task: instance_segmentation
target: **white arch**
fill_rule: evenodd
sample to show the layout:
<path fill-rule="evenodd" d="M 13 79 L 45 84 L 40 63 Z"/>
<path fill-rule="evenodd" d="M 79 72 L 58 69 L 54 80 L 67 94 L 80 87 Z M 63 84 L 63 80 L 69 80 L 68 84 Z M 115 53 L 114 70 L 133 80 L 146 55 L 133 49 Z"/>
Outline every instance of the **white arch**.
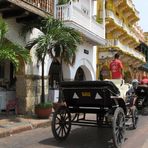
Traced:
<path fill-rule="evenodd" d="M 88 80 L 95 80 L 96 78 L 95 70 L 94 69 L 92 65 L 89 61 L 89 60 L 83 58 L 83 59 L 80 60 L 77 65 L 76 64 L 72 70 L 71 68 L 71 79 L 74 80 L 75 75 L 78 68 L 81 67 L 83 70 L 87 81 Z"/>

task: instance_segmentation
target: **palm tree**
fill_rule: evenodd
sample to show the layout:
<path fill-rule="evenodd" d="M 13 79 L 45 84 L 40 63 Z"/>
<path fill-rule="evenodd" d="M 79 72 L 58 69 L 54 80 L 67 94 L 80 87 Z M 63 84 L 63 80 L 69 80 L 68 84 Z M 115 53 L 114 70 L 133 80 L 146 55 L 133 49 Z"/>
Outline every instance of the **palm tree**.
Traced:
<path fill-rule="evenodd" d="M 13 63 L 13 64 L 16 69 L 17 70 L 19 66 L 19 59 L 23 59 L 26 62 L 30 60 L 30 58 L 29 51 L 21 46 L 17 44 L 13 43 L 12 43 L 5 38 L 5 36 L 8 31 L 8 27 L 7 25 L 1 17 L 0 18 L 0 63 L 4 61 L 4 60 L 8 60 Z"/>
<path fill-rule="evenodd" d="M 64 24 L 59 20 L 55 19 L 51 17 L 48 17 L 48 18 L 42 21 L 41 23 L 41 27 L 39 28 L 42 32 L 43 34 L 36 38 L 32 40 L 28 43 L 27 47 L 32 48 L 30 47 L 36 46 L 36 54 L 38 59 L 41 63 L 42 67 L 42 86 L 41 99 L 41 103 L 44 103 L 45 101 L 44 82 L 44 64 L 45 58 L 47 54 L 54 60 L 58 60 L 60 63 L 62 65 L 62 61 L 63 61 L 67 64 L 73 65 L 75 60 L 75 54 L 77 49 L 77 45 L 81 43 L 82 39 L 80 33 L 75 30 L 72 28 L 64 26 Z M 62 81 L 62 66 L 61 67 L 61 75 L 60 77 Z"/>

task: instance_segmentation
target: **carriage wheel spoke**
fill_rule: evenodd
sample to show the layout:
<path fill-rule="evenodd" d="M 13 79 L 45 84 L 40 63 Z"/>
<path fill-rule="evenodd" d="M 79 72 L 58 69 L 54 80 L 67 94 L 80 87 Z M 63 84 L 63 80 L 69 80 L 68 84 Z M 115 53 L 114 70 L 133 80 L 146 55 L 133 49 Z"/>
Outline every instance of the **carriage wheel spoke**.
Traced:
<path fill-rule="evenodd" d="M 68 115 L 65 119 L 65 120 L 69 119 Z"/>
<path fill-rule="evenodd" d="M 58 127 L 54 129 L 57 131 L 61 126 L 59 126 L 61 125 L 57 126 Z"/>
<path fill-rule="evenodd" d="M 62 135 L 61 134 L 62 127 L 60 127 L 58 131 L 58 135 Z"/>
<path fill-rule="evenodd" d="M 67 131 L 66 128 L 67 130 L 67 128 L 63 127 L 63 130 L 66 135 Z"/>
<path fill-rule="evenodd" d="M 61 119 L 57 114 L 57 117 L 56 117 L 60 122 L 61 120 Z"/>

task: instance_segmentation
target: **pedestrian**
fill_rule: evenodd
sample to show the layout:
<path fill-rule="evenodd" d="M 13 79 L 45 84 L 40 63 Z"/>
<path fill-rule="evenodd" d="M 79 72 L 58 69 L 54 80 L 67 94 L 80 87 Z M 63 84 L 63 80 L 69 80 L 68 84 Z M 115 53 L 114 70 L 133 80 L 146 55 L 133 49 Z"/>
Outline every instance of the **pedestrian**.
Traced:
<path fill-rule="evenodd" d="M 122 79 L 123 77 L 123 66 L 122 61 L 118 58 L 120 57 L 119 53 L 116 53 L 113 60 L 111 61 L 110 65 L 110 69 L 112 77 L 112 79 Z"/>

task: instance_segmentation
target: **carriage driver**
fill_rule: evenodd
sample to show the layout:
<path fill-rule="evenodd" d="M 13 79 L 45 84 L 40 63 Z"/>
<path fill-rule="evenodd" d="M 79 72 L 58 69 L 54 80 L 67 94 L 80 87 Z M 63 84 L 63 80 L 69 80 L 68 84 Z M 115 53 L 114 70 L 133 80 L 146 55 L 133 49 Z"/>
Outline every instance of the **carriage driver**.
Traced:
<path fill-rule="evenodd" d="M 130 89 L 129 87 L 129 89 L 126 93 L 127 99 L 127 101 L 128 103 L 129 101 L 130 105 L 135 105 L 136 99 L 137 99 L 136 94 L 136 89 L 138 88 L 139 82 L 137 79 L 133 79 L 135 80 L 132 80 L 132 85 Z"/>

